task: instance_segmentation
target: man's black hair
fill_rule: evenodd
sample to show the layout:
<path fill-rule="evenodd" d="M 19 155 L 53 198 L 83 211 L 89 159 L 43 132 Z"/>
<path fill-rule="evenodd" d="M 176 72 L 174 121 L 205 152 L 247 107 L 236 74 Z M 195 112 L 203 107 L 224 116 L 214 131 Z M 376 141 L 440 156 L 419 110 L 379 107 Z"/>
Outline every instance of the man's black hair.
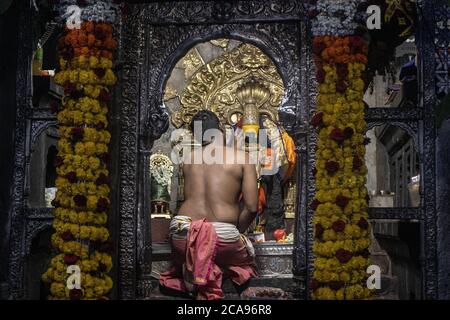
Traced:
<path fill-rule="evenodd" d="M 202 143 L 203 145 L 208 143 L 211 141 L 205 141 L 203 140 L 205 131 L 209 130 L 210 129 L 215 129 L 220 130 L 220 121 L 216 115 L 216 114 L 211 111 L 207 110 L 202 110 L 198 112 L 193 116 L 193 117 L 190 124 L 190 129 L 191 131 L 194 135 L 195 140 L 196 140 Z M 202 126 L 202 128 L 201 137 L 196 136 L 194 130 L 194 126 L 195 122 L 201 122 Z"/>

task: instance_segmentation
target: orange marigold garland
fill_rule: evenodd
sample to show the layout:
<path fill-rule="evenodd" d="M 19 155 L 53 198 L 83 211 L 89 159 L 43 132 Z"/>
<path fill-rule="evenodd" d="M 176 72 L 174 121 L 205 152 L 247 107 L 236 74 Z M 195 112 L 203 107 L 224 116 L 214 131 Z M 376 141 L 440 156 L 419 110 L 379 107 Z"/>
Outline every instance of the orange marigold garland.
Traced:
<path fill-rule="evenodd" d="M 56 196 L 53 201 L 55 218 L 53 224 L 55 231 L 52 237 L 52 244 L 60 252 L 51 261 L 50 267 L 43 275 L 43 280 L 50 284 L 50 299 L 105 299 L 114 284 L 108 273 L 112 267 L 112 260 L 110 253 L 109 232 L 105 226 L 110 205 L 109 193 L 108 146 L 111 136 L 108 130 L 108 107 L 111 97 L 109 88 L 117 81 L 112 69 L 113 50 L 118 46 L 113 37 L 113 28 L 111 24 L 100 21 L 87 21 L 82 23 L 80 29 L 66 29 L 58 42 L 60 57 L 60 70 L 55 77 L 55 82 L 64 87 L 64 96 L 62 100 L 62 106 L 57 115 L 60 137 L 58 144 L 59 151 L 54 164 L 57 169 Z M 68 266 L 77 265 L 81 271 L 81 288 L 67 286 Z"/>
<path fill-rule="evenodd" d="M 316 66 L 318 86 L 317 110 L 310 123 L 318 132 L 315 175 L 316 181 L 316 196 L 310 207 L 316 212 L 313 221 L 315 230 L 313 250 L 315 255 L 313 279 L 310 284 L 313 299 L 364 299 L 370 297 L 370 291 L 366 285 L 370 238 L 368 218 L 368 195 L 365 185 L 365 177 L 367 170 L 364 163 L 365 151 L 365 129 L 363 96 L 364 84 L 362 77 L 367 61 L 367 43 L 359 36 L 355 35 L 355 25 L 349 19 L 348 14 L 357 15 L 357 6 L 355 1 L 342 1 L 318 0 L 313 8 L 313 31 L 314 35 L 312 49 Z M 333 16 L 337 9 L 347 6 L 345 18 L 348 28 L 340 28 L 337 34 L 333 33 L 334 28 L 329 24 L 339 22 L 339 16 Z M 330 21 L 323 17 L 331 17 Z"/>

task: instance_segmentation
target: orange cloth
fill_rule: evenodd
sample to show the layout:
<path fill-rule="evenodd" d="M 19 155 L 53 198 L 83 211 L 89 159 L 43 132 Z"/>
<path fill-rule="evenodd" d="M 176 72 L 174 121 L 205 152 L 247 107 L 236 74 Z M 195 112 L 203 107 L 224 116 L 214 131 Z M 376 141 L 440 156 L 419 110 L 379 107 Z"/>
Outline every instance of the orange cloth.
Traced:
<path fill-rule="evenodd" d="M 260 186 L 258 192 L 258 213 L 260 214 L 263 212 L 266 205 L 266 200 L 264 187 Z"/>
<path fill-rule="evenodd" d="M 282 134 L 282 137 L 286 153 L 286 156 L 288 161 L 288 165 L 285 173 L 283 177 L 283 181 L 287 181 L 292 175 L 295 169 L 296 165 L 296 157 L 295 144 L 293 140 L 285 130 Z"/>
<path fill-rule="evenodd" d="M 265 192 L 264 188 L 261 185 L 258 190 L 258 210 L 257 208 L 258 214 L 261 214 L 263 212 L 266 205 L 266 201 Z M 241 193 L 239 197 L 239 202 L 243 200 L 243 194 Z"/>

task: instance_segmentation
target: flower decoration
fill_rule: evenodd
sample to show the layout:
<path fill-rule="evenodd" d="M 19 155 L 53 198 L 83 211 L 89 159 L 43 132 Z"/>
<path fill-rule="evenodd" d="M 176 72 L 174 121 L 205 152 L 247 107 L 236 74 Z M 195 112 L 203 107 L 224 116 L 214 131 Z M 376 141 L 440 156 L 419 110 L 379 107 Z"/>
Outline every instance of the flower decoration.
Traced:
<path fill-rule="evenodd" d="M 332 130 L 329 136 L 330 139 L 338 143 L 342 143 L 344 141 L 345 137 L 344 133 L 338 128 L 336 128 Z"/>
<path fill-rule="evenodd" d="M 325 165 L 325 168 L 329 174 L 332 174 L 338 171 L 339 169 L 339 163 L 335 161 L 329 160 L 328 160 Z"/>
<path fill-rule="evenodd" d="M 317 113 L 312 117 L 311 122 L 312 126 L 317 127 L 323 125 L 323 112 L 318 112 L 320 113 Z"/>
<path fill-rule="evenodd" d="M 108 243 L 109 232 L 105 226 L 110 205 L 109 172 L 108 168 L 109 158 L 108 146 L 111 136 L 108 130 L 108 104 L 111 100 L 110 87 L 117 81 L 113 71 L 113 52 L 117 45 L 113 35 L 113 26 L 119 6 L 112 1 L 72 0 L 60 0 L 55 9 L 59 14 L 58 21 L 64 23 L 66 10 L 71 5 L 81 6 L 81 25 L 79 29 L 65 29 L 58 41 L 58 48 L 60 56 L 60 70 L 55 76 L 55 82 L 64 88 L 64 95 L 61 106 L 56 107 L 60 136 L 58 143 L 59 152 L 55 158 L 57 195 L 52 203 L 55 207 L 53 225 L 55 232 L 52 236 L 52 244 L 60 252 L 51 261 L 50 266 L 42 277 L 45 282 L 50 283 L 50 299 L 70 299 L 74 300 L 87 299 L 105 299 L 114 284 L 108 274 L 113 266 L 110 251 L 103 250 L 104 245 Z M 81 270 L 81 289 L 68 289 L 66 285 L 68 275 L 67 267 L 71 265 L 78 265 Z"/>
<path fill-rule="evenodd" d="M 332 228 L 335 232 L 341 232 L 345 230 L 345 225 L 346 225 L 344 221 L 342 220 L 338 220 L 334 222 L 333 221 Z"/>
<path fill-rule="evenodd" d="M 320 238 L 323 234 L 324 233 L 324 229 L 322 225 L 319 223 L 315 225 L 315 233 L 316 237 Z"/>
<path fill-rule="evenodd" d="M 316 67 L 316 79 L 318 84 L 317 111 L 311 119 L 311 126 L 318 131 L 315 172 L 316 184 L 316 195 L 309 207 L 315 212 L 313 220 L 315 235 L 313 250 L 315 255 L 313 279 L 309 284 L 313 299 L 367 299 L 370 295 L 370 290 L 366 286 L 370 239 L 370 234 L 367 210 L 368 205 L 367 200 L 368 195 L 365 185 L 366 168 L 363 161 L 365 154 L 365 130 L 363 94 L 364 90 L 363 74 L 367 63 L 368 43 L 360 36 L 361 2 L 356 0 L 319 0 L 311 2 L 310 11 L 313 37 L 312 44 L 313 57 Z"/>
<path fill-rule="evenodd" d="M 349 202 L 349 199 L 347 197 L 340 195 L 339 194 L 336 198 L 336 204 L 342 208 L 345 208 Z"/>

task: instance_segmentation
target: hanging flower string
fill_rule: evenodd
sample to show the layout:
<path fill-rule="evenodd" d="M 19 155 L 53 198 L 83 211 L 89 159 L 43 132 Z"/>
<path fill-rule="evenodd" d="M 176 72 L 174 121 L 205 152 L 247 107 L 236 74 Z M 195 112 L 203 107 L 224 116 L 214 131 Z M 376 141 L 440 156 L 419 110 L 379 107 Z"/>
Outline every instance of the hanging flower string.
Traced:
<path fill-rule="evenodd" d="M 316 196 L 310 207 L 316 212 L 314 218 L 315 238 L 313 249 L 315 255 L 313 279 L 310 284 L 313 299 L 364 299 L 370 297 L 370 291 L 366 285 L 370 238 L 368 218 L 368 194 L 365 185 L 366 167 L 364 163 L 365 151 L 365 128 L 363 95 L 364 85 L 362 77 L 367 61 L 367 44 L 358 34 L 358 0 L 317 0 L 310 8 L 313 37 L 312 50 L 317 73 L 316 77 L 318 84 L 317 110 L 310 123 L 318 132 L 315 175 L 316 183 Z"/>
<path fill-rule="evenodd" d="M 65 29 L 58 42 L 58 49 L 60 56 L 60 70 L 55 76 L 55 82 L 64 88 L 64 95 L 61 109 L 57 110 L 60 138 L 58 144 L 59 151 L 54 163 L 57 171 L 56 187 L 57 191 L 53 204 L 55 217 L 53 224 L 55 232 L 52 236 L 52 244 L 60 252 L 51 261 L 49 269 L 43 274 L 43 280 L 50 284 L 50 299 L 105 299 L 114 284 L 108 273 L 112 269 L 111 247 L 108 241 L 109 233 L 105 226 L 110 205 L 109 173 L 108 168 L 109 155 L 108 146 L 111 136 L 108 130 L 108 104 L 111 98 L 110 88 L 117 81 L 113 71 L 113 52 L 117 45 L 113 35 L 113 24 L 117 6 L 109 1 L 63 1 L 55 8 L 60 14 L 59 21 L 63 22 L 62 17 L 69 5 L 80 5 L 82 21 L 79 29 Z M 71 264 L 78 266 L 81 271 L 81 288 L 67 286 L 68 268 Z"/>

